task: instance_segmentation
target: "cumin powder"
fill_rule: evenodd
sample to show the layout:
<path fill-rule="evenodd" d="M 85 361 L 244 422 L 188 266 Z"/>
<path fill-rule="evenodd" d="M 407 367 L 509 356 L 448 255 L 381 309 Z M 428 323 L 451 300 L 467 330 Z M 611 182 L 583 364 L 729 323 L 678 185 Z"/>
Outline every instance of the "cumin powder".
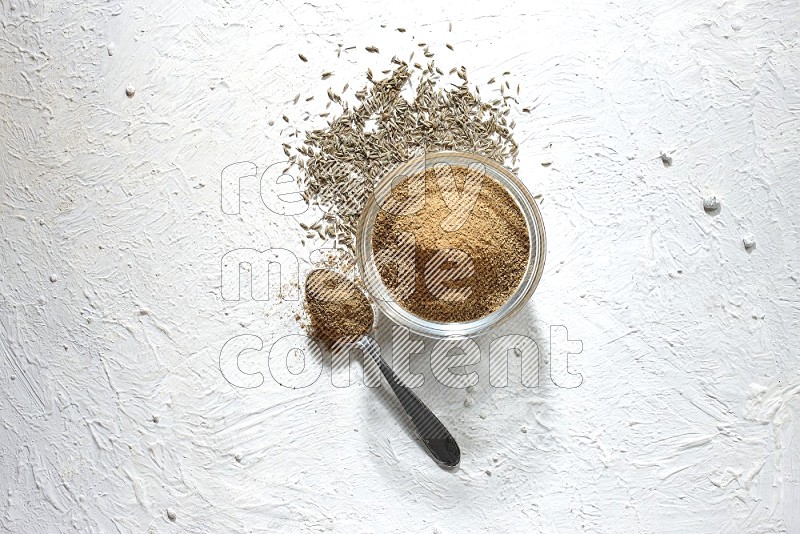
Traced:
<path fill-rule="evenodd" d="M 452 166 L 445 174 L 432 168 L 406 178 L 394 187 L 391 195 L 376 217 L 372 235 L 372 244 L 379 275 L 390 293 L 403 308 L 424 319 L 437 322 L 464 322 L 479 319 L 499 309 L 512 295 L 520 284 L 526 270 L 531 239 L 520 209 L 505 187 L 483 172 L 476 173 L 464 167 Z M 463 200 L 477 186 L 479 190 L 473 204 Z M 452 215 L 461 208 L 461 218 Z M 424 197 L 420 197 L 424 181 Z"/>
<path fill-rule="evenodd" d="M 305 306 L 310 322 L 310 332 L 318 339 L 330 345 L 340 341 L 352 341 L 365 334 L 371 329 L 374 318 L 372 308 L 364 293 L 352 282 L 343 275 L 328 269 L 315 269 L 307 275 L 305 289 Z"/>

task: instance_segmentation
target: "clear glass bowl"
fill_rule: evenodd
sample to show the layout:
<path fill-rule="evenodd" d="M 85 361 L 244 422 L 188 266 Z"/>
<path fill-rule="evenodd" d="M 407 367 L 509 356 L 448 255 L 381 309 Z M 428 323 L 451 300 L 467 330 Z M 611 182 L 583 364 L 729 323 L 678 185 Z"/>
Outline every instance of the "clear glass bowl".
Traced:
<path fill-rule="evenodd" d="M 507 169 L 495 162 L 476 154 L 452 151 L 428 153 L 409 160 L 388 172 L 378 183 L 367 201 L 358 224 L 356 250 L 358 267 L 368 292 L 381 312 L 398 325 L 404 326 L 413 332 L 427 337 L 440 338 L 450 336 L 464 336 L 480 334 L 508 319 L 523 307 L 535 291 L 543 271 L 546 253 L 546 239 L 544 226 L 540 211 L 532 196 L 522 182 Z M 485 316 L 468 322 L 436 322 L 419 317 L 397 303 L 383 282 L 376 266 L 372 246 L 372 231 L 381 204 L 389 195 L 393 186 L 405 178 L 429 168 L 439 163 L 445 163 L 455 167 L 464 167 L 477 163 L 483 164 L 487 174 L 506 188 L 519 207 L 527 226 L 530 244 L 526 267 L 522 280 L 514 293 L 500 308 Z"/>

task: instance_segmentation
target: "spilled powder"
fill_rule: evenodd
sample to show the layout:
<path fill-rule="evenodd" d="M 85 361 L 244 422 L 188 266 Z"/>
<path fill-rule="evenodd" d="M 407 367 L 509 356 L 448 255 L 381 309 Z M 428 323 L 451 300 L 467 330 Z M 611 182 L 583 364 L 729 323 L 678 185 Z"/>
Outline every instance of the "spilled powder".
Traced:
<path fill-rule="evenodd" d="M 525 220 L 519 208 L 505 187 L 484 173 L 453 166 L 446 172 L 430 169 L 407 178 L 398 184 L 376 218 L 372 236 L 372 245 L 380 277 L 398 303 L 407 310 L 424 319 L 439 322 L 464 322 L 479 319 L 497 310 L 510 298 L 519 285 L 526 270 L 530 243 L 530 238 Z M 465 198 L 470 190 L 478 194 L 470 210 L 464 209 L 460 217 L 454 215 L 454 199 Z M 424 197 L 420 196 L 424 176 Z"/>
<path fill-rule="evenodd" d="M 342 275 L 334 271 L 325 269 L 318 269 L 310 272 L 306 279 L 305 292 L 305 306 L 310 322 L 309 328 L 312 335 L 321 341 L 331 345 L 340 340 L 353 340 L 365 334 L 371 329 L 374 318 L 372 308 L 364 293 L 352 282 Z"/>

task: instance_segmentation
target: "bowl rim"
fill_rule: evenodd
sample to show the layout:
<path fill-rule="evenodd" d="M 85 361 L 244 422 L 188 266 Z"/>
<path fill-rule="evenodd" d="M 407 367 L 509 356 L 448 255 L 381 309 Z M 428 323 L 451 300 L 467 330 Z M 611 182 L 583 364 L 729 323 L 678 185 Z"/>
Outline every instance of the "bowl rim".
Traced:
<path fill-rule="evenodd" d="M 439 151 L 423 153 L 393 167 L 381 177 L 368 197 L 358 222 L 356 234 L 356 264 L 366 290 L 378 310 L 394 323 L 405 327 L 415 333 L 426 337 L 439 338 L 453 336 L 479 335 L 507 321 L 524 307 L 536 289 L 542 276 L 546 257 L 546 233 L 541 213 L 534 198 L 521 180 L 503 165 L 482 155 L 460 151 Z M 467 322 L 438 322 L 422 318 L 407 310 L 394 300 L 378 274 L 375 266 L 371 235 L 375 219 L 380 209 L 378 198 L 390 192 L 394 181 L 399 177 L 407 177 L 441 162 L 463 167 L 473 162 L 484 164 L 487 168 L 486 174 L 497 181 L 507 190 L 518 206 L 526 221 L 530 244 L 525 272 L 517 288 L 502 306 L 488 315 Z"/>

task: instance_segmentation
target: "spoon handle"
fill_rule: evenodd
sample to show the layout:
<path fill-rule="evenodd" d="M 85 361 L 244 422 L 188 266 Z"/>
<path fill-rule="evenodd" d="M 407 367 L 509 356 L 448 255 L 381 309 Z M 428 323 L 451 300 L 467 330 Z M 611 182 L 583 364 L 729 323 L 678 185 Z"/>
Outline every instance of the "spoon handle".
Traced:
<path fill-rule="evenodd" d="M 365 353 L 369 355 L 378 367 L 408 416 L 415 431 L 435 460 L 440 464 L 446 467 L 456 467 L 460 461 L 460 448 L 448 430 L 423 402 L 401 381 L 380 355 L 379 350 L 372 339 L 365 336 L 360 343 Z"/>

